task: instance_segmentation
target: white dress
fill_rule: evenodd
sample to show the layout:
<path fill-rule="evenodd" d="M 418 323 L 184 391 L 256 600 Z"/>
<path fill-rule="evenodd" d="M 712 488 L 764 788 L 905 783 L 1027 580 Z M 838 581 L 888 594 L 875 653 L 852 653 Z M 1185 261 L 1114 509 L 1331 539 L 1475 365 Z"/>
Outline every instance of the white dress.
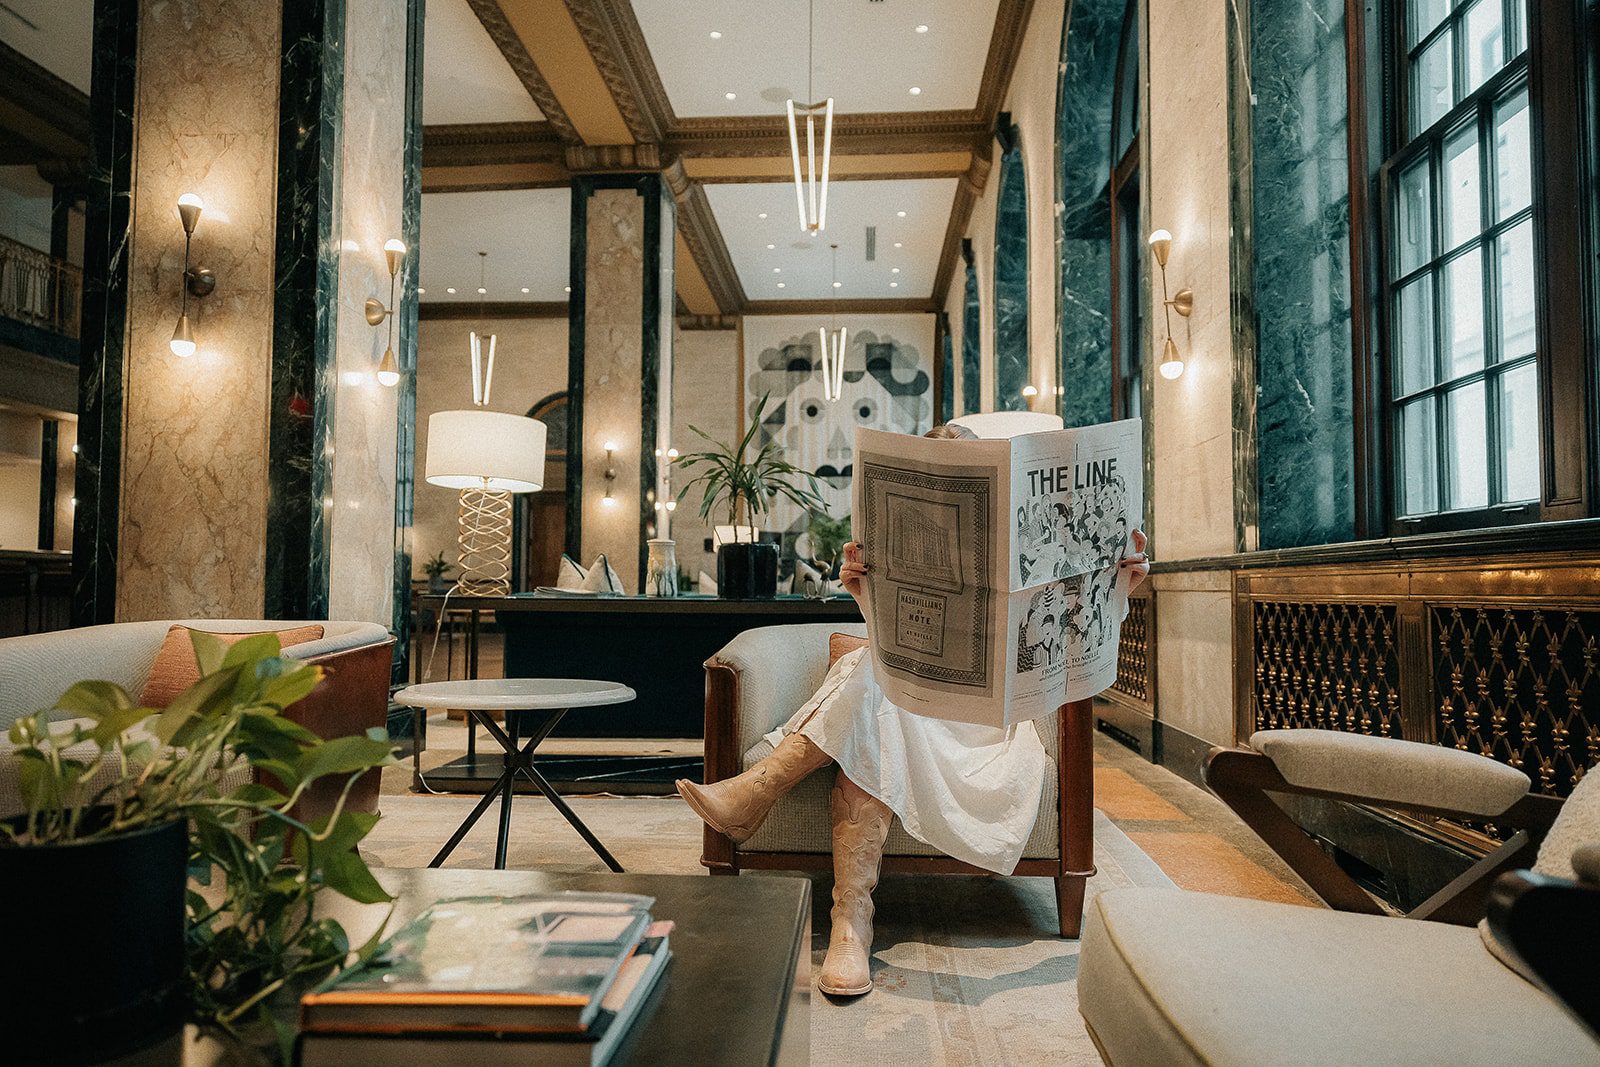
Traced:
<path fill-rule="evenodd" d="M 839 659 L 820 689 L 787 723 L 766 736 L 774 744 L 797 730 L 833 758 L 849 779 L 889 807 L 912 836 L 952 857 L 997 873 L 1009 874 L 1017 864 L 1036 819 L 1048 761 L 1033 723 L 1025 722 L 1007 729 L 943 721 L 908 713 L 886 699 L 875 681 L 868 648 L 861 648 Z"/>

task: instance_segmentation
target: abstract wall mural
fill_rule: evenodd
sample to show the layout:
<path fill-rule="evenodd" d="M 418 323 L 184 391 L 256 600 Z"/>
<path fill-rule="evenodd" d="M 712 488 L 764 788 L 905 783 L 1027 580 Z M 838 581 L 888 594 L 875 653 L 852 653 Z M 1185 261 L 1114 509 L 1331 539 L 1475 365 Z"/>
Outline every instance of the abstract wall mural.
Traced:
<path fill-rule="evenodd" d="M 816 324 L 787 316 L 782 331 L 763 330 L 754 319 L 747 319 L 746 350 L 745 415 L 748 419 L 764 395 L 771 397 L 757 443 L 778 442 L 791 463 L 815 473 L 830 517 L 838 521 L 851 513 L 854 432 L 859 426 L 917 435 L 929 430 L 933 422 L 932 355 L 933 316 L 908 316 L 906 326 L 842 322 L 850 330 L 841 398 L 831 403 L 824 398 Z M 783 534 L 786 557 L 790 555 L 795 537 L 806 530 L 811 518 L 784 502 L 775 509 L 766 529 Z"/>

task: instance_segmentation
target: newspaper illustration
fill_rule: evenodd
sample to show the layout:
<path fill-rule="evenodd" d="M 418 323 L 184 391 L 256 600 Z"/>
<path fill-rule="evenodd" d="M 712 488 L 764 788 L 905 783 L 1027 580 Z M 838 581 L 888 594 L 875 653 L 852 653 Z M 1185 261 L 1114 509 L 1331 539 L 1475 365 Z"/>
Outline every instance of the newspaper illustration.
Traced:
<path fill-rule="evenodd" d="M 870 564 L 865 608 L 877 680 L 890 700 L 907 711 L 947 720 L 1001 726 L 1045 716 L 1067 701 L 1088 698 L 1115 681 L 1120 626 L 1127 613 L 1128 581 L 1117 565 L 1131 550 L 1131 534 L 1142 513 L 1142 436 L 1137 419 L 1089 427 L 1024 435 L 1006 440 L 935 440 L 864 429 L 856 431 L 853 530 Z"/>

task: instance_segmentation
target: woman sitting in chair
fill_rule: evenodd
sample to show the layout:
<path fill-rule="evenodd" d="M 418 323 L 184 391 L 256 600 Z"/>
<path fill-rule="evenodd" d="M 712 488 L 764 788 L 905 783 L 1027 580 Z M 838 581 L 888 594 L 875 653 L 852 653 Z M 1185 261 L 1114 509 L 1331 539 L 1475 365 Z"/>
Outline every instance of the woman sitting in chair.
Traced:
<path fill-rule="evenodd" d="M 906 712 L 886 699 L 875 681 L 868 649 L 860 648 L 840 658 L 817 693 L 772 735 L 775 751 L 738 776 L 705 786 L 679 779 L 677 791 L 710 827 L 740 844 L 756 832 L 777 800 L 813 771 L 835 761 L 839 768 L 830 800 L 835 874 L 830 943 L 817 985 L 824 993 L 849 997 L 869 993 L 874 891 L 891 817 L 897 815 L 908 834 L 952 857 L 999 874 L 1009 874 L 1017 865 L 1036 818 L 1048 760 L 1031 720 L 1006 729 L 938 720 Z M 841 577 L 843 588 L 859 601 L 870 566 L 857 542 L 846 545 Z M 1130 589 L 1148 573 L 1143 532 L 1132 532 L 1132 553 L 1120 565 L 1130 571 Z M 926 434 L 932 439 L 974 438 L 963 426 L 943 425 Z"/>

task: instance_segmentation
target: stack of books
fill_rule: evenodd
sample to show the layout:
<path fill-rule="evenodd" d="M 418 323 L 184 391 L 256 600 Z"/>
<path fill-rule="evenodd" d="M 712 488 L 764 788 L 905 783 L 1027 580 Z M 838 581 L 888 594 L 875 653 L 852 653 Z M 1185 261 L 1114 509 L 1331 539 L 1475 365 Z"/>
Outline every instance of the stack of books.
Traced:
<path fill-rule="evenodd" d="M 438 1062 L 441 1055 L 476 1064 L 600 1065 L 606 1063 L 638 1016 L 669 960 L 669 924 L 651 920 L 652 899 L 631 894 L 573 893 L 440 900 L 384 943 L 370 958 L 339 974 L 301 999 L 298 1057 L 301 1067 L 354 1067 Z"/>

